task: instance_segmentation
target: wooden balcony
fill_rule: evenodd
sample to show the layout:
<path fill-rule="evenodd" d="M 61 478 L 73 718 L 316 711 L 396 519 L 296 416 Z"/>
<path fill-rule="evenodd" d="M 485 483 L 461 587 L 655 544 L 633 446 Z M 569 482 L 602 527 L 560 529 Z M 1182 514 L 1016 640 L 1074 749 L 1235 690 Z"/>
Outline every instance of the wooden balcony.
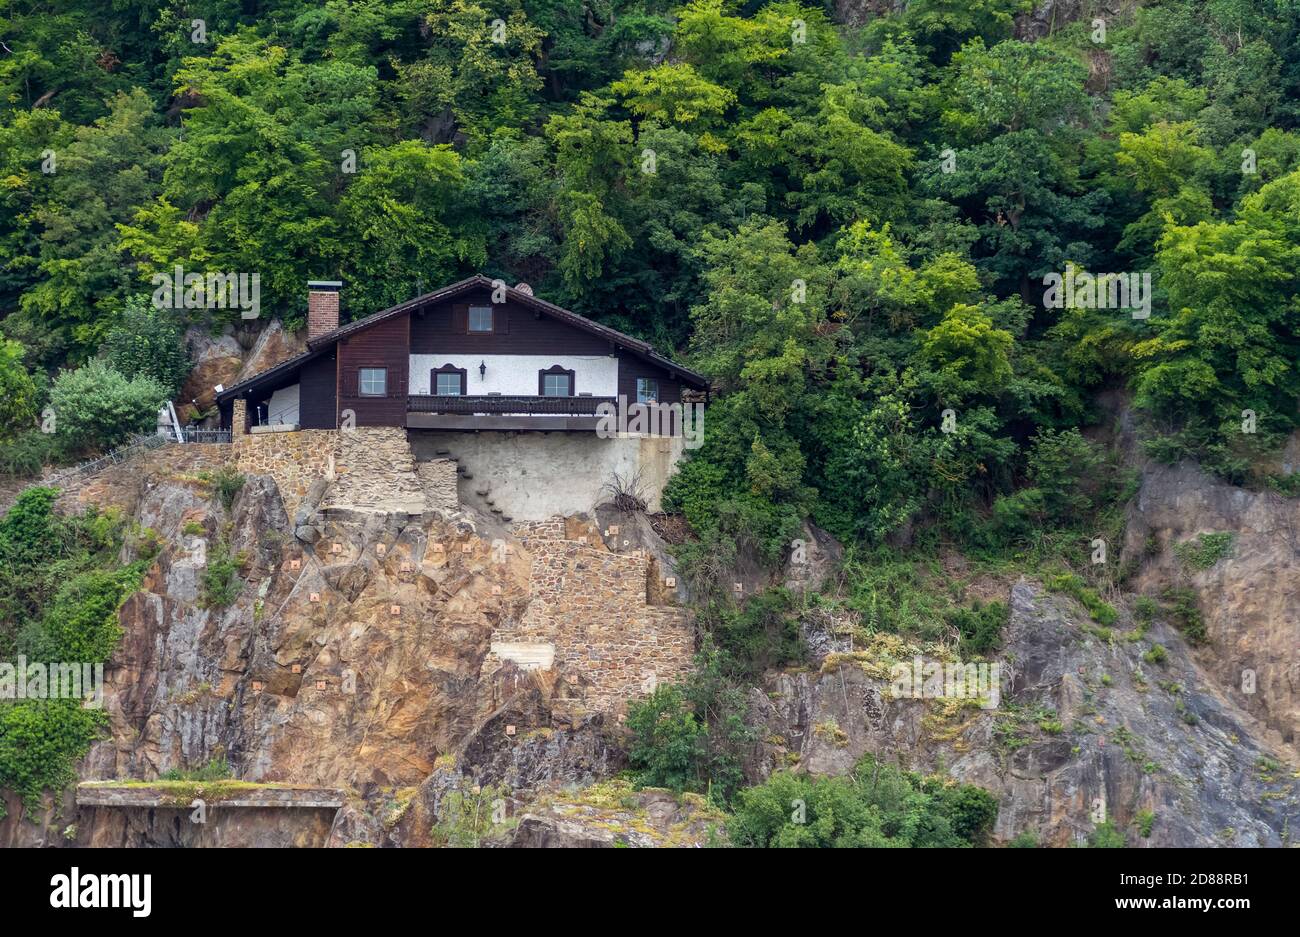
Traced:
<path fill-rule="evenodd" d="M 497 430 L 594 431 L 599 421 L 598 408 L 605 403 L 616 406 L 616 398 L 582 396 L 564 397 L 487 395 L 479 396 L 423 395 L 408 397 L 407 426 L 411 428 L 462 430 Z"/>

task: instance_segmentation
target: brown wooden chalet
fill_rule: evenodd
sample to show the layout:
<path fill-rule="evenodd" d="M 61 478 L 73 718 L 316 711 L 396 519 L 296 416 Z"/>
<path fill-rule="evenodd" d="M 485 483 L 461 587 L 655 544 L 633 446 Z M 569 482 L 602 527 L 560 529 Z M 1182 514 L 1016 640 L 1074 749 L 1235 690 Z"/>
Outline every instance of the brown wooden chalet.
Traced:
<path fill-rule="evenodd" d="M 684 391 L 707 391 L 706 377 L 658 354 L 649 344 L 533 296 L 527 285 L 495 290 L 493 280 L 477 275 L 339 327 L 339 282 L 310 282 L 307 351 L 216 395 L 223 427 L 230 428 L 235 399 L 245 400 L 246 430 L 260 425 L 332 430 L 351 418 L 356 426 L 386 426 L 442 430 L 596 430 L 601 403 L 680 403 Z"/>

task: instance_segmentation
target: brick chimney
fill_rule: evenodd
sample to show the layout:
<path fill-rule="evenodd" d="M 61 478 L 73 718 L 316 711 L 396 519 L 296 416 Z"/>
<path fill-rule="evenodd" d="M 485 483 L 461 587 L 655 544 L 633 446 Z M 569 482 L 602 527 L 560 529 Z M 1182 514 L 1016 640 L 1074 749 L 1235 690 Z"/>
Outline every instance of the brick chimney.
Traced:
<path fill-rule="evenodd" d="M 339 281 L 308 281 L 308 341 L 312 340 L 338 328 L 340 311 L 339 300 L 339 292 L 343 283 Z"/>

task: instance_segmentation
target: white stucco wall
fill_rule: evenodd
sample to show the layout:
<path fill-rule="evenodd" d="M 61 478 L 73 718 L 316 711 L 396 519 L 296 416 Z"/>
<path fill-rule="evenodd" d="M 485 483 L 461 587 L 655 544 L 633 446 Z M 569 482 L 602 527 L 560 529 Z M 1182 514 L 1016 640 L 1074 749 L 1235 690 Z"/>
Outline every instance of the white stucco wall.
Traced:
<path fill-rule="evenodd" d="M 610 499 L 603 488 L 615 472 L 628 479 L 638 471 L 649 511 L 660 511 L 662 491 L 684 451 L 683 438 L 646 438 L 631 436 L 603 439 L 590 432 L 500 432 L 458 433 L 439 431 L 409 431 L 410 443 L 418 461 L 434 460 L 443 448 L 474 476 L 471 480 L 460 480 L 460 502 L 482 504 L 482 499 L 475 496 L 477 490 L 488 489 L 494 504 L 515 520 L 541 520 L 558 514 L 591 513 L 596 505 Z"/>
<path fill-rule="evenodd" d="M 297 383 L 292 386 L 275 391 L 270 399 L 268 407 L 268 422 L 273 425 L 281 423 L 286 424 L 299 424 L 299 412 L 300 388 Z"/>
<path fill-rule="evenodd" d="M 562 356 L 435 354 L 412 354 L 410 358 L 409 393 L 413 395 L 431 395 L 430 372 L 447 364 L 466 370 L 468 395 L 491 394 L 534 396 L 538 395 L 538 373 L 558 364 L 561 368 L 575 371 L 574 393 L 605 397 L 617 397 L 618 358 L 608 356 Z M 479 371 L 480 362 L 488 366 L 485 374 L 481 379 Z"/>

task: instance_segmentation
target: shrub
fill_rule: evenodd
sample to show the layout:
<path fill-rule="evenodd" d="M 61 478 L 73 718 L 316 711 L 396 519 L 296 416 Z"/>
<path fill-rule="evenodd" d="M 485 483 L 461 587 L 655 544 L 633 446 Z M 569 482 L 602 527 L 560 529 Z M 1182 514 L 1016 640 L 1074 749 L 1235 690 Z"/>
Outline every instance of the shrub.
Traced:
<path fill-rule="evenodd" d="M 107 715 L 101 710 L 83 709 L 79 700 L 25 700 L 0 706 L 0 786 L 18 793 L 29 811 L 36 808 L 43 790 L 60 790 L 76 780 L 75 766 L 107 723 Z M 0 816 L 4 815 L 4 803 L 0 799 Z"/>
<path fill-rule="evenodd" d="M 1206 642 L 1208 635 L 1195 590 L 1183 587 L 1172 587 L 1162 592 L 1162 599 L 1167 603 L 1166 610 L 1170 620 L 1192 644 L 1199 645 Z"/>
<path fill-rule="evenodd" d="M 94 360 L 78 370 L 61 372 L 54 381 L 49 400 L 55 414 L 58 435 L 71 451 L 80 452 L 109 449 L 125 441 L 131 434 L 148 430 L 156 424 L 157 410 L 167 399 L 167 391 L 152 378 L 140 376 L 130 380 L 101 360 Z"/>
<path fill-rule="evenodd" d="M 38 429 L 31 429 L 0 445 L 0 474 L 21 477 L 34 477 L 40 475 L 45 465 L 57 459 L 58 448 L 54 435 L 42 432 Z"/>
<path fill-rule="evenodd" d="M 677 792 L 699 789 L 698 761 L 705 728 L 696 717 L 681 688 L 674 685 L 659 686 L 648 699 L 629 708 L 627 726 L 634 735 L 629 751 L 629 762 L 641 785 L 668 788 Z"/>
<path fill-rule="evenodd" d="M 924 779 L 866 756 L 858 763 L 851 777 L 811 777 L 778 771 L 763 784 L 740 791 L 728 829 L 732 843 L 743 847 L 967 847 L 983 844 L 997 814 L 997 801 L 986 790 L 941 779 Z"/>
<path fill-rule="evenodd" d="M 1143 838 L 1149 838 L 1152 832 L 1155 819 L 1156 819 L 1154 812 L 1149 810 L 1141 810 L 1137 815 L 1136 819 L 1139 835 Z"/>
<path fill-rule="evenodd" d="M 216 488 L 224 508 L 228 511 L 232 509 L 234 501 L 246 480 L 245 476 L 230 466 L 223 465 L 212 477 L 213 484 Z"/>
<path fill-rule="evenodd" d="M 145 565 L 142 560 L 120 567 L 116 558 L 123 542 L 123 523 L 112 514 L 91 511 L 81 516 L 64 518 L 52 511 L 56 490 L 36 487 L 24 492 L 0 523 L 0 644 L 6 652 L 15 648 L 33 661 L 94 663 L 107 659 L 121 635 L 117 614 L 123 600 L 138 587 Z M 18 793 L 29 810 L 36 805 L 44 789 L 58 790 L 75 779 L 75 766 L 108 721 L 102 710 L 83 709 L 79 699 L 21 700 L 0 704 L 0 785 Z"/>
<path fill-rule="evenodd" d="M 985 654 L 995 649 L 1001 642 L 1001 632 L 1009 617 L 1007 606 L 1001 602 L 992 602 L 986 605 L 977 599 L 970 608 L 955 608 L 948 613 L 947 620 L 957 631 L 960 637 L 959 652 L 964 656 Z"/>
<path fill-rule="evenodd" d="M 202 576 L 201 583 L 202 590 L 201 605 L 209 609 L 221 609 L 227 607 L 236 599 L 243 584 L 238 575 L 238 570 L 241 564 L 240 557 L 231 554 L 229 546 L 225 541 L 217 541 L 207 555 L 207 563 Z"/>
<path fill-rule="evenodd" d="M 463 780 L 458 787 L 447 792 L 438 806 L 437 819 L 431 830 L 433 841 L 438 846 L 458 848 L 477 848 L 484 839 L 500 836 L 513 827 L 516 821 L 504 816 L 503 805 L 512 792 L 507 784 L 479 786 Z"/>
<path fill-rule="evenodd" d="M 1125 848 L 1127 845 L 1124 834 L 1111 821 L 1107 820 L 1097 825 L 1088 837 L 1086 845 L 1090 848 Z"/>
<path fill-rule="evenodd" d="M 1081 577 L 1071 572 L 1047 577 L 1045 584 L 1050 590 L 1066 594 L 1074 598 L 1085 607 L 1094 621 L 1105 626 L 1113 625 L 1119 616 L 1116 609 L 1100 598 L 1096 591 L 1089 587 Z"/>
<path fill-rule="evenodd" d="M 747 689 L 729 675 L 736 669 L 707 637 L 690 675 L 681 684 L 661 686 L 645 701 L 630 705 L 627 724 L 633 735 L 628 758 L 639 786 L 665 787 L 679 791 L 707 792 L 713 802 L 726 805 L 743 781 L 743 764 L 758 734 L 748 723 Z"/>
<path fill-rule="evenodd" d="M 714 601 L 698 610 L 699 626 L 709 633 L 723 654 L 729 676 L 742 680 L 751 679 L 768 669 L 802 661 L 805 655 L 791 593 L 783 588 L 772 588 L 752 597 L 739 607 L 725 601 Z"/>
<path fill-rule="evenodd" d="M 1230 532 L 1200 533 L 1196 540 L 1178 544 L 1174 549 L 1177 556 L 1184 564 L 1196 570 L 1207 570 L 1220 561 L 1232 555 L 1234 548 L 1234 535 Z"/>

